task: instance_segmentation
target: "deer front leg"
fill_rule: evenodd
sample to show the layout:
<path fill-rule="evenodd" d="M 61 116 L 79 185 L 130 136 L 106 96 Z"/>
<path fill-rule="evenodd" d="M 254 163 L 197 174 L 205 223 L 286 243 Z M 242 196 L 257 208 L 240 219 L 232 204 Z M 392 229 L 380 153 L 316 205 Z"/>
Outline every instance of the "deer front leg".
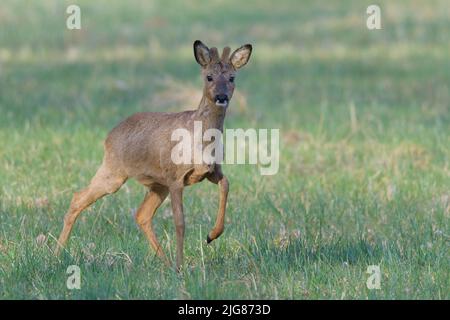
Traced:
<path fill-rule="evenodd" d="M 208 235 L 207 238 L 207 242 L 208 244 L 212 241 L 219 237 L 223 233 L 224 227 L 224 223 L 226 207 L 227 200 L 229 188 L 228 180 L 223 174 L 219 173 L 219 174 L 207 178 L 212 182 L 218 184 L 220 192 L 219 201 L 219 208 L 214 227 Z"/>
<path fill-rule="evenodd" d="M 170 189 L 171 204 L 172 206 L 174 220 L 176 231 L 177 246 L 176 263 L 176 267 L 179 272 L 182 268 L 183 262 L 183 249 L 184 241 L 185 225 L 183 209 L 182 196 L 183 191 L 182 187 L 176 187 Z"/>

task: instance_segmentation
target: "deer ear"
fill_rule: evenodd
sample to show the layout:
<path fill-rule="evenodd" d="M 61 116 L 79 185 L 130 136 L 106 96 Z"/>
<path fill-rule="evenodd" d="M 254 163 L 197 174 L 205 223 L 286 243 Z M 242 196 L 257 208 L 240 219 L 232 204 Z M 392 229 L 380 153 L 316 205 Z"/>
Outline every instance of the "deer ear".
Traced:
<path fill-rule="evenodd" d="M 200 40 L 196 40 L 193 45 L 194 51 L 194 55 L 197 62 L 203 67 L 205 67 L 211 60 L 209 48 L 203 44 Z"/>
<path fill-rule="evenodd" d="M 252 49 L 252 45 L 248 44 L 245 45 L 235 50 L 232 54 L 230 58 L 231 63 L 235 69 L 238 69 L 242 67 L 247 64 L 251 55 Z"/>

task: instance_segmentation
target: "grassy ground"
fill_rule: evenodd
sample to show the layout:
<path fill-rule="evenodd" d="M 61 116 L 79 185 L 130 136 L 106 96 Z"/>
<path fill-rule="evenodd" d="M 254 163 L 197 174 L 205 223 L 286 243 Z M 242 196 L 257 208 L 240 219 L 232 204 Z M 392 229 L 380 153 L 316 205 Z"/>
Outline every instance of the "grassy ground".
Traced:
<path fill-rule="evenodd" d="M 383 30 L 370 32 L 365 26 L 366 8 L 373 1 L 276 1 L 258 1 L 258 6 L 237 0 L 215 1 L 76 1 L 82 8 L 82 31 L 70 31 L 65 28 L 65 1 L 8 1 L 0 5 L 0 298 L 53 298 L 170 299 L 183 298 L 376 299 L 415 298 L 450 299 L 449 250 L 450 180 L 449 7 L 447 1 L 381 1 Z M 280 128 L 281 141 L 280 172 L 273 176 L 261 176 L 255 166 L 228 165 L 224 169 L 232 185 L 224 235 L 208 247 L 203 242 L 214 221 L 218 198 L 217 186 L 204 182 L 185 191 L 186 234 L 185 251 L 187 270 L 180 276 L 163 266 L 148 250 L 146 241 L 131 216 L 144 197 L 144 188 L 131 180 L 116 195 L 102 199 L 84 213 L 75 226 L 68 251 L 59 261 L 50 254 L 73 192 L 86 186 L 102 159 L 102 139 L 119 120 L 137 111 L 175 111 L 196 106 L 201 82 L 191 47 L 196 38 L 214 46 L 254 44 L 252 61 L 237 77 L 238 94 L 226 119 L 226 128 Z M 174 257 L 175 240 L 169 202 L 164 204 L 155 218 L 156 229 L 166 251 Z M 81 266 L 81 290 L 66 289 L 66 268 L 73 264 Z M 368 290 L 366 284 L 368 265 L 380 265 L 382 278 L 380 290 Z"/>

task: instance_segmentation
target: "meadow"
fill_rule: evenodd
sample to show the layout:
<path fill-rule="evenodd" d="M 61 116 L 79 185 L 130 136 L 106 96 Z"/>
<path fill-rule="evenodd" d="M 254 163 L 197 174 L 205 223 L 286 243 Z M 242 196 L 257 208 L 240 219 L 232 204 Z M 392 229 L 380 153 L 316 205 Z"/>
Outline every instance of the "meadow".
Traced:
<path fill-rule="evenodd" d="M 366 29 L 366 9 L 373 1 L 267 1 L 133 1 L 22 1 L 5 0 L 0 3 L 0 299 L 450 299 L 450 58 L 450 8 L 446 0 L 379 1 L 382 17 L 382 30 Z M 237 91 L 227 114 L 225 128 L 280 128 L 280 167 L 277 175 L 262 176 L 255 165 L 224 165 L 231 186 L 224 234 L 208 246 L 204 240 L 215 219 L 218 202 L 218 186 L 205 182 L 186 189 L 184 196 L 186 224 L 185 270 L 179 275 L 155 258 L 132 216 L 144 197 L 145 188 L 131 180 L 115 194 L 101 199 L 81 215 L 74 228 L 67 250 L 57 259 L 52 252 L 73 193 L 87 185 L 102 160 L 103 141 L 110 129 L 125 117 L 140 111 L 180 111 L 197 107 L 203 83 L 192 52 L 192 42 L 197 39 L 218 48 L 253 43 L 254 52 L 249 63 L 236 78 Z M 157 212 L 154 226 L 165 250 L 174 260 L 176 238 L 168 199 Z M 66 5 L 76 3 L 81 7 L 82 30 L 66 29 Z M 77 264 L 81 271 L 81 289 L 68 291 L 66 268 Z M 381 273 L 380 289 L 369 290 L 366 285 L 369 265 L 379 265 Z"/>

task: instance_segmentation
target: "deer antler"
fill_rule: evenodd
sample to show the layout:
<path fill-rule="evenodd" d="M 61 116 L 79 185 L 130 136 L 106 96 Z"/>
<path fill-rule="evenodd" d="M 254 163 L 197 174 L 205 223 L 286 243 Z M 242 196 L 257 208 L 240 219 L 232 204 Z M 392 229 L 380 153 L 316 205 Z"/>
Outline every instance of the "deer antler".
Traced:
<path fill-rule="evenodd" d="M 209 51 L 210 51 L 211 62 L 209 63 L 215 63 L 219 62 L 219 58 L 218 51 L 216 47 L 211 47 Z"/>
<path fill-rule="evenodd" d="M 223 50 L 221 58 L 222 62 L 228 62 L 229 59 L 230 49 L 231 51 L 230 47 L 225 47 Z"/>

